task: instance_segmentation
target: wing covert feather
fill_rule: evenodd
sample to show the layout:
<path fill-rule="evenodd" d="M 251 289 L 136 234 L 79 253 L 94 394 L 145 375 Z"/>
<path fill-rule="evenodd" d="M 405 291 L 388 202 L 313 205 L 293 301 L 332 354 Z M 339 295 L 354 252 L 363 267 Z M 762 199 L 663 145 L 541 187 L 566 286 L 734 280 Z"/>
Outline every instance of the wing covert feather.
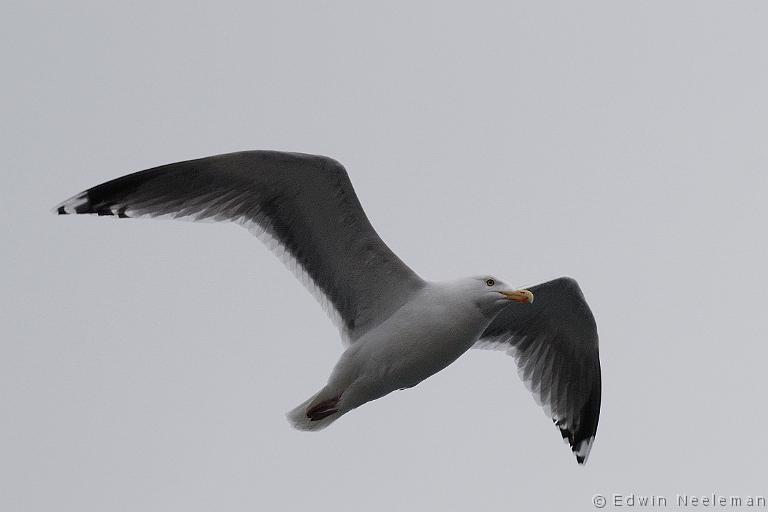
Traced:
<path fill-rule="evenodd" d="M 596 323 L 576 281 L 569 278 L 561 278 L 528 288 L 535 296 L 533 304 L 512 304 L 500 313 L 482 335 L 475 347 L 505 350 L 515 358 L 520 376 L 544 410 L 553 420 L 570 445 L 580 465 L 586 461 L 597 430 L 601 398 L 601 377 Z"/>
<path fill-rule="evenodd" d="M 371 225 L 360 204 L 344 167 L 334 160 L 320 156 L 270 151 L 245 151 L 169 164 L 120 177 L 82 192 L 57 207 L 58 214 L 85 214 L 112 215 L 123 218 L 140 217 L 159 217 L 236 222 L 248 228 L 263 239 L 302 278 L 311 291 L 319 292 L 320 298 L 338 324 L 346 341 L 353 341 L 384 319 L 424 285 L 423 280 L 398 258 L 380 238 Z"/>

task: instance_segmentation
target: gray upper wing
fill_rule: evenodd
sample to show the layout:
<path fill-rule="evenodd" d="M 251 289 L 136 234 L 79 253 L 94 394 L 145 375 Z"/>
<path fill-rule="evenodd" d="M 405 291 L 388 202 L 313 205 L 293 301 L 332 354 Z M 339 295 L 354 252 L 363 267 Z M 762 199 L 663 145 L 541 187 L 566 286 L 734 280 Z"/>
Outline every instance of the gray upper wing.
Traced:
<path fill-rule="evenodd" d="M 535 295 L 533 304 L 513 304 L 504 309 L 485 331 L 475 346 L 479 348 L 495 348 L 507 351 L 515 357 L 520 376 L 559 428 L 562 435 L 569 443 L 580 465 L 586 461 L 596 433 L 599 418 L 601 397 L 601 377 L 596 322 L 576 281 L 569 278 L 561 278 L 528 288 Z"/>
<path fill-rule="evenodd" d="M 378 236 L 365 215 L 343 166 L 334 160 L 319 156 L 269 151 L 246 151 L 169 164 L 124 176 L 89 189 L 57 206 L 58 214 L 92 214 L 125 217 L 163 217 L 236 222 L 252 230 L 286 261 L 312 291 L 317 291 L 348 341 L 353 341 L 388 316 L 424 285 L 423 280 L 401 261 Z"/>

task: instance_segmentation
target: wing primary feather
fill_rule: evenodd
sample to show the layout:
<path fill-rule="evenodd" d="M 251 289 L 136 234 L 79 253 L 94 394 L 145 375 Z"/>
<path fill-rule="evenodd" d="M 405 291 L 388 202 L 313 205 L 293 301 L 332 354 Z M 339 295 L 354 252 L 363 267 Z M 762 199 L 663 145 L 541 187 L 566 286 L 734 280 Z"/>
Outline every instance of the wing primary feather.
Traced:
<path fill-rule="evenodd" d="M 584 464 L 587 460 L 596 434 L 599 418 L 601 395 L 601 383 L 597 328 L 592 314 L 576 281 L 570 278 L 561 278 L 528 288 L 537 297 L 533 304 L 511 304 L 495 318 L 476 344 L 477 348 L 492 348 L 504 350 L 515 358 L 520 377 L 558 428 L 562 436 L 569 444 L 579 464 Z"/>
<path fill-rule="evenodd" d="M 224 221 L 239 223 L 259 237 L 297 276 L 313 294 L 317 294 L 348 342 L 352 342 L 384 320 L 424 286 L 425 282 L 396 256 L 376 233 L 362 209 L 345 169 L 335 160 L 320 156 L 270 151 L 245 151 L 174 163 L 126 175 L 93 187 L 63 202 L 54 209 L 59 214 L 97 214 L 127 218 L 142 217 Z"/>

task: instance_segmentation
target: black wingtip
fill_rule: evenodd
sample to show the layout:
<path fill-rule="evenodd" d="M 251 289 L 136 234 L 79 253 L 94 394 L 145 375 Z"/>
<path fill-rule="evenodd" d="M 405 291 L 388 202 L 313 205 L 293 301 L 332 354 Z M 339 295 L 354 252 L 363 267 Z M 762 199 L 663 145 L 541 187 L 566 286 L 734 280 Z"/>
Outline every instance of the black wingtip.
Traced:
<path fill-rule="evenodd" d="M 569 445 L 579 465 L 585 465 L 589 456 L 592 444 L 594 441 L 594 434 L 585 437 L 583 433 L 579 432 L 578 434 L 572 431 L 558 420 L 553 420 L 553 421 L 559 430 L 562 437 Z"/>
<path fill-rule="evenodd" d="M 99 215 L 112 215 L 112 213 L 106 213 L 109 208 L 101 207 L 95 209 L 92 203 L 89 191 L 85 191 L 65 201 L 55 208 L 55 212 L 60 215 L 77 214 L 84 214 L 95 213 Z"/>
<path fill-rule="evenodd" d="M 115 216 L 119 218 L 130 218 L 131 216 L 126 213 L 127 207 L 124 205 L 119 205 L 94 198 L 92 190 L 88 190 L 76 195 L 54 208 L 54 212 L 60 215 L 77 214 L 95 214 L 99 216 Z"/>

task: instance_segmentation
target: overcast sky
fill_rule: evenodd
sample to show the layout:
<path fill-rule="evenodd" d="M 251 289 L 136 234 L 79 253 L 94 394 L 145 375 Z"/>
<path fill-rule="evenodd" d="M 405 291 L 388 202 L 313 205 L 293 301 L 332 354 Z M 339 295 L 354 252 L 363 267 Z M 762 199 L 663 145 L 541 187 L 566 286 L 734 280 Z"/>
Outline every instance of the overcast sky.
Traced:
<path fill-rule="evenodd" d="M 768 451 L 766 396 L 768 160 L 768 4 L 763 1 L 621 1 L 457 3 L 271 2 L 6 2 L 0 31 L 2 62 L 2 316 L 0 340 L 0 507 L 3 511 L 418 510 L 590 510 L 592 494 L 766 494 L 765 461 Z M 246 231 L 231 225 L 53 216 L 50 207 L 79 191 L 119 175 L 165 163 L 242 149 L 278 149 L 330 155 L 343 163 L 374 226 L 397 254 L 427 280 L 490 273 L 520 286 L 568 275 L 577 278 L 598 320 L 603 378 L 602 419 L 588 465 L 582 469 L 518 378 L 513 360 L 500 352 L 473 351 L 413 389 L 367 404 L 318 434 L 292 431 L 283 414 L 321 387 L 342 350 L 337 332 L 313 298 L 281 263 Z"/>

